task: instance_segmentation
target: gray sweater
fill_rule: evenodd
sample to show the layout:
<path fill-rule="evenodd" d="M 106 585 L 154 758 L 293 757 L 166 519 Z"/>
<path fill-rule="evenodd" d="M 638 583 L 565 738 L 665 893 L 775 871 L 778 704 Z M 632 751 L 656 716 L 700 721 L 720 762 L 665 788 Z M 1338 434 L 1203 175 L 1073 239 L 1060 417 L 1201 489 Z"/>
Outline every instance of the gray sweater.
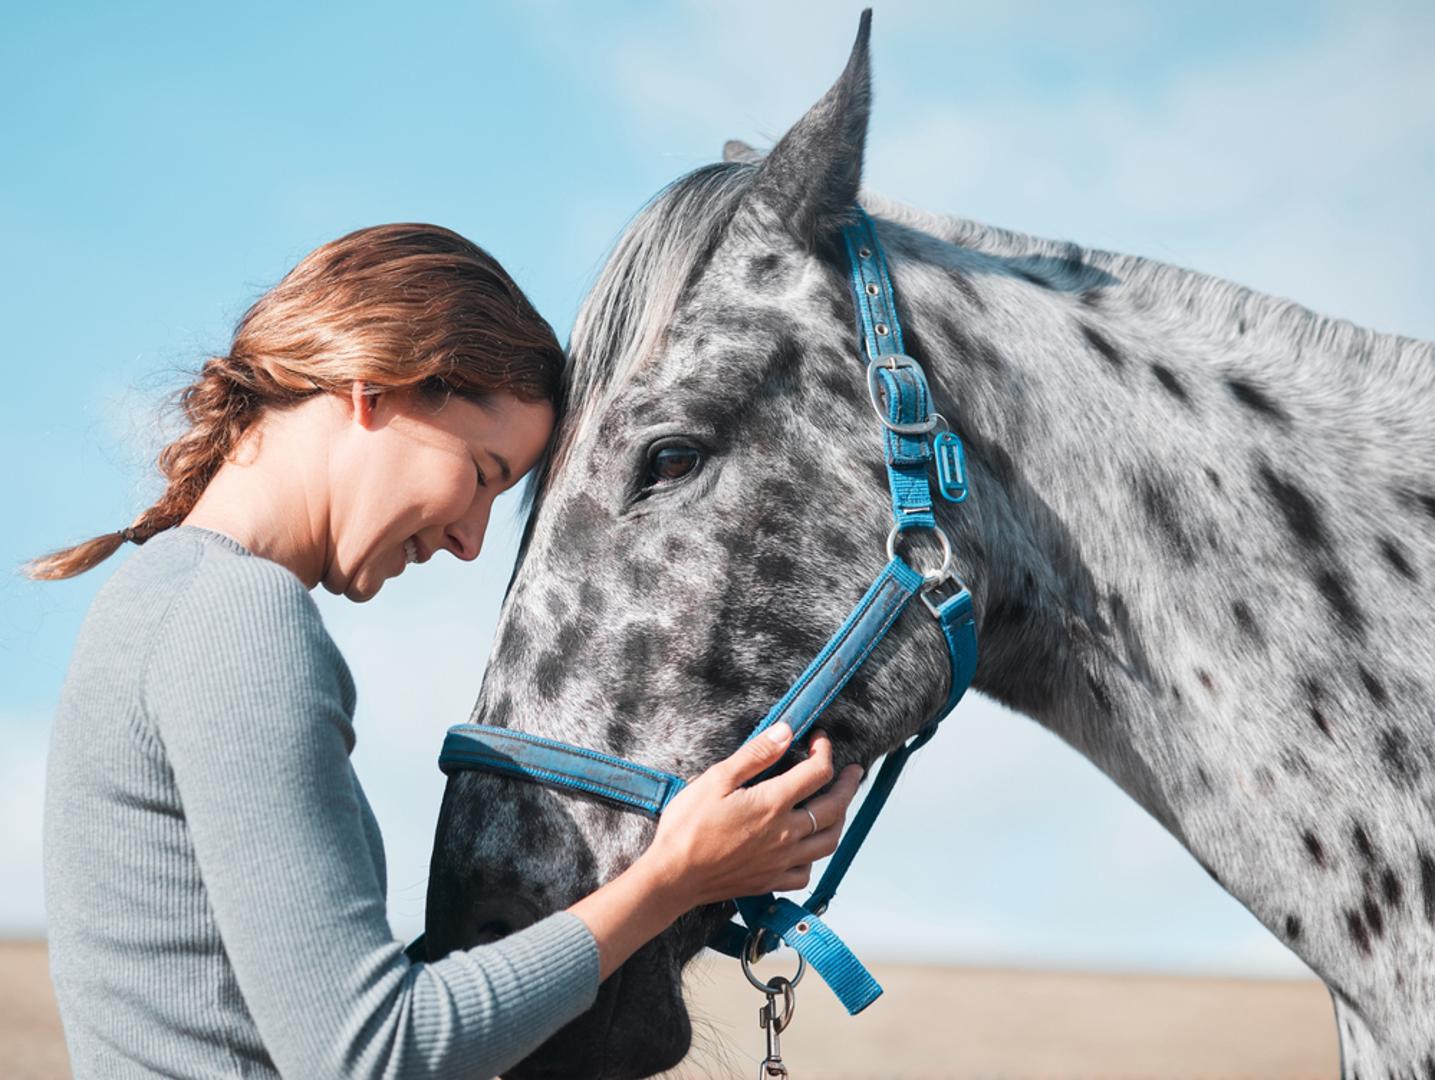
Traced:
<path fill-rule="evenodd" d="M 489 1077 L 512 1065 L 595 1001 L 599 967 L 596 942 L 582 920 L 561 911 L 511 936 L 428 964 L 410 964 L 387 924 L 385 859 L 379 830 L 351 764 L 355 684 L 308 591 L 292 572 L 212 530 L 179 525 L 139 547 L 100 589 L 82 626 L 57 712 L 48 761 L 44 838 L 44 868 L 51 970 L 76 1077 Z"/>

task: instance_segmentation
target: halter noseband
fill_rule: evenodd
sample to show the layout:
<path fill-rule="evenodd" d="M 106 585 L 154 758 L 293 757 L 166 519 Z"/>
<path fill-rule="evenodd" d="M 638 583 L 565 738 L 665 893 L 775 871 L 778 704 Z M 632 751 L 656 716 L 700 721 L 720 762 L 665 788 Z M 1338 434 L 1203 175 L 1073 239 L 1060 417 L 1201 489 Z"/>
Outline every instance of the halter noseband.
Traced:
<path fill-rule="evenodd" d="M 950 665 L 949 693 L 941 712 L 910 740 L 889 753 L 814 891 L 801 905 L 769 894 L 735 900 L 745 925 L 725 923 L 708 946 L 734 957 L 753 959 L 785 942 L 822 976 L 850 1013 L 856 1014 L 878 997 L 883 989 L 821 918 L 911 754 L 925 744 L 970 685 L 978 657 L 971 594 L 953 572 L 950 541 L 935 519 L 929 469 L 934 464 L 940 495 L 956 504 L 967 498 L 966 473 L 961 443 L 942 416 L 932 411 L 926 376 L 915 358 L 905 355 L 892 286 L 873 222 L 859 205 L 855 221 L 841 230 L 851 266 L 851 283 L 867 358 L 866 381 L 875 413 L 881 423 L 894 522 L 886 544 L 888 562 L 827 644 L 747 738 L 751 739 L 779 720 L 791 724 L 795 742 L 803 737 L 918 594 L 943 633 Z M 678 776 L 597 751 L 514 730 L 479 724 L 458 724 L 447 731 L 438 763 L 445 774 L 468 770 L 489 771 L 580 792 L 658 817 L 685 782 Z M 900 533 L 919 528 L 934 532 L 942 547 L 942 565 L 926 572 L 916 571 L 895 553 Z"/>

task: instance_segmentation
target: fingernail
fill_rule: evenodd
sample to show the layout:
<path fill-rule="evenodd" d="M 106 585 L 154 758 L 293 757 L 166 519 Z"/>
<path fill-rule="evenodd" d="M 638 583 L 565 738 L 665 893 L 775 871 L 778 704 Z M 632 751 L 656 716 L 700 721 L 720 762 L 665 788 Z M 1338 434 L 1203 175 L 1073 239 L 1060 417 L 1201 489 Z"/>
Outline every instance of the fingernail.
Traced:
<path fill-rule="evenodd" d="M 767 737 L 776 743 L 781 743 L 786 741 L 792 734 L 790 726 L 785 722 L 778 722 L 767 729 Z"/>

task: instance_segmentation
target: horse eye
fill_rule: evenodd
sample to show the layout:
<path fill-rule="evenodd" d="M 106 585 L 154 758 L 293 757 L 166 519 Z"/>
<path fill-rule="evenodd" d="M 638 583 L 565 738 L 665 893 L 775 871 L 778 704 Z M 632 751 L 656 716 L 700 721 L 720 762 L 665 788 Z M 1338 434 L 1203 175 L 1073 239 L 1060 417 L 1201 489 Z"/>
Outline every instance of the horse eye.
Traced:
<path fill-rule="evenodd" d="M 650 455 L 647 482 L 653 484 L 675 481 L 686 476 L 696 468 L 701 460 L 701 453 L 697 448 L 683 445 L 667 445 L 659 448 Z"/>

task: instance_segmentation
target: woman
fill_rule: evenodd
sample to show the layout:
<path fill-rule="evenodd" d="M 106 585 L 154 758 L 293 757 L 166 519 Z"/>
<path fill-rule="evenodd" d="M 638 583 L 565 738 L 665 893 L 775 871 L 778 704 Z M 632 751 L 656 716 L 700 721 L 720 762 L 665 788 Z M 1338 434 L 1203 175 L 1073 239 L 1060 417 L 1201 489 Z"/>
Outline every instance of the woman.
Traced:
<path fill-rule="evenodd" d="M 433 225 L 392 225 L 361 230 L 313 251 L 244 315 L 227 356 L 212 359 L 179 398 L 191 427 L 159 454 L 168 489 L 131 526 L 32 562 L 31 577 L 68 578 L 98 564 L 128 539 L 143 546 L 101 588 L 81 630 L 57 714 L 48 766 L 44 866 L 52 971 L 75 1076 L 492 1076 L 518 1061 L 593 1002 L 599 982 L 688 908 L 734 896 L 801 887 L 814 860 L 832 852 L 861 771 L 851 765 L 828 792 L 795 809 L 831 779 L 830 743 L 818 736 L 806 761 L 756 786 L 742 785 L 782 756 L 792 733 L 752 741 L 684 789 L 661 819 L 650 848 L 623 874 L 570 907 L 503 939 L 427 964 L 409 964 L 385 921 L 385 860 L 377 826 L 352 768 L 354 683 L 308 592 L 317 584 L 363 603 L 391 578 L 445 550 L 466 561 L 479 554 L 493 500 L 539 462 L 554 424 L 563 355 L 550 329 L 500 267 L 471 242 Z"/>

